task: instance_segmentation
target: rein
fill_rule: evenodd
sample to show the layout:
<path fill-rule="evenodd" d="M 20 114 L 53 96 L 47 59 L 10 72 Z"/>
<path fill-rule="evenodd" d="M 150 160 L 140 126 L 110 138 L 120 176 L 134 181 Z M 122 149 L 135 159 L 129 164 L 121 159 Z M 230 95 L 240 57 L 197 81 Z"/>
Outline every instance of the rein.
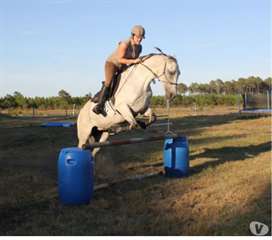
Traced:
<path fill-rule="evenodd" d="M 146 56 L 141 57 L 141 62 L 137 64 L 135 64 L 129 65 L 131 66 L 133 65 L 133 68 L 139 64 L 143 66 L 153 74 L 158 81 L 166 83 L 172 85 L 178 85 L 178 83 L 174 83 L 165 81 L 160 79 L 164 74 L 165 76 L 166 68 L 166 61 L 164 64 L 164 69 L 162 74 L 158 75 L 148 66 L 143 63 L 145 61 L 151 57 L 155 55 L 164 55 L 170 58 L 172 58 L 172 57 L 167 55 L 163 53 L 160 54 L 152 53 Z M 115 94 L 116 95 L 122 88 L 126 82 L 126 81 L 131 73 L 131 71 L 129 74 L 122 85 L 119 87 L 118 88 Z"/>
<path fill-rule="evenodd" d="M 148 55 L 145 59 L 143 58 L 141 62 L 138 64 L 141 64 L 143 66 L 153 74 L 158 81 L 173 85 L 176 85 L 177 87 L 178 83 L 174 83 L 165 81 L 160 79 L 160 76 L 161 78 L 164 74 L 165 76 L 166 68 L 166 61 L 164 64 L 164 68 L 162 74 L 159 75 L 154 72 L 151 68 L 143 63 L 146 60 L 155 55 L 159 55 L 157 54 L 152 54 Z M 168 57 L 167 55 L 163 54 L 164 55 Z"/>
<path fill-rule="evenodd" d="M 139 63 L 146 68 L 148 70 L 159 80 L 161 80 L 159 78 L 164 75 L 165 75 L 166 63 L 164 65 L 164 69 L 162 74 L 161 75 L 157 75 L 150 67 L 141 62 Z"/>

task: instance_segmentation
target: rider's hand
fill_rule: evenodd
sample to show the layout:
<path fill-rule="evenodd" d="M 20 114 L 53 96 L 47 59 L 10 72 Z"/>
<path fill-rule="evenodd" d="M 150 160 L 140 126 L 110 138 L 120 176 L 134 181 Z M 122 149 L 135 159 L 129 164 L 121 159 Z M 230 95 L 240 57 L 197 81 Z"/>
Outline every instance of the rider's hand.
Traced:
<path fill-rule="evenodd" d="M 135 60 L 134 58 L 133 64 L 136 64 L 141 62 L 141 59 L 140 58 L 136 58 Z"/>

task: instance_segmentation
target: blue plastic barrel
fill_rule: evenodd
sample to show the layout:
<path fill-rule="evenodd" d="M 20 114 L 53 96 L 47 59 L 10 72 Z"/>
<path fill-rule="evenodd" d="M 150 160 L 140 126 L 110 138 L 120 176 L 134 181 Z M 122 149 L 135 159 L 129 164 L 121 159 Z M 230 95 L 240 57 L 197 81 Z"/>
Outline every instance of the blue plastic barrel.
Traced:
<path fill-rule="evenodd" d="M 88 204 L 93 195 L 93 159 L 89 150 L 84 150 L 74 147 L 62 149 L 59 155 L 58 162 L 58 184 L 59 198 L 61 203 L 66 204 L 78 205 L 81 204 Z"/>
<path fill-rule="evenodd" d="M 180 136 L 182 137 L 172 138 L 166 138 L 164 144 L 164 151 L 163 155 L 164 159 L 164 164 L 165 176 L 170 177 L 180 177 L 187 176 L 189 173 L 189 147 L 187 138 L 184 136 Z"/>

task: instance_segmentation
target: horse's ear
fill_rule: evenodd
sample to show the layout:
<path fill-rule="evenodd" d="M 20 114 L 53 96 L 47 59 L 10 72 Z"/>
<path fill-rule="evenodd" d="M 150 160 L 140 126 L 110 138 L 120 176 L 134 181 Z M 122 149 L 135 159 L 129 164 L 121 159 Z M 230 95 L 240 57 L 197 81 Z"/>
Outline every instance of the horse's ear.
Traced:
<path fill-rule="evenodd" d="M 155 49 L 161 53 L 161 54 L 166 55 L 160 48 L 156 47 L 154 47 Z"/>

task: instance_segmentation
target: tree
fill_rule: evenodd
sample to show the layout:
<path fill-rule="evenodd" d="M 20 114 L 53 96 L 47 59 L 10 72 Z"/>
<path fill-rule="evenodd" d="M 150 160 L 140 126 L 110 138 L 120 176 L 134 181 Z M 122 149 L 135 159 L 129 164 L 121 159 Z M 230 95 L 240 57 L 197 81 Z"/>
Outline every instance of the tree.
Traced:
<path fill-rule="evenodd" d="M 16 105 L 16 107 L 24 108 L 28 106 L 27 105 L 26 99 L 20 92 L 16 91 L 15 91 L 13 95 Z"/>
<path fill-rule="evenodd" d="M 224 84 L 224 92 L 227 94 L 234 94 L 235 92 L 235 85 L 234 81 L 226 81 Z"/>
<path fill-rule="evenodd" d="M 59 91 L 58 94 L 59 97 L 64 99 L 67 100 L 68 103 L 71 99 L 71 95 L 69 93 L 62 89 L 62 90 Z"/>
<path fill-rule="evenodd" d="M 218 79 L 215 81 L 217 89 L 215 90 L 217 90 L 217 94 L 222 94 L 224 91 L 224 82 L 220 79 Z"/>
<path fill-rule="evenodd" d="M 200 93 L 200 91 L 199 84 L 197 83 L 192 83 L 189 87 L 190 94 L 191 93 Z"/>
<path fill-rule="evenodd" d="M 14 96 L 13 96 L 9 94 L 5 96 L 2 102 L 2 107 L 5 108 L 13 108 L 17 107 L 17 104 L 15 100 Z"/>
<path fill-rule="evenodd" d="M 178 84 L 177 88 L 178 94 L 185 94 L 188 90 L 188 88 L 185 84 L 181 83 L 179 84 Z"/>
<path fill-rule="evenodd" d="M 72 98 L 70 94 L 64 90 L 60 90 L 58 93 L 58 95 L 60 99 L 60 107 L 62 107 L 67 110 L 70 104 L 72 104 Z"/>
<path fill-rule="evenodd" d="M 211 89 L 211 93 L 220 94 L 224 92 L 224 82 L 220 79 L 215 79 L 217 80 L 213 80 L 209 82 L 210 87 Z"/>
<path fill-rule="evenodd" d="M 271 88 L 272 84 L 272 78 L 270 77 L 264 80 L 265 85 L 266 83 L 267 89 L 267 90 L 271 91 L 272 87 Z"/>
<path fill-rule="evenodd" d="M 237 82 L 236 80 L 236 88 L 238 92 L 238 93 L 242 94 L 246 92 L 247 88 L 247 80 L 244 78 L 239 78 Z"/>
<path fill-rule="evenodd" d="M 246 91 L 252 93 L 256 93 L 260 92 L 260 85 L 262 81 L 259 77 L 256 77 L 252 76 L 246 79 Z"/>
<path fill-rule="evenodd" d="M 209 84 L 199 84 L 199 89 L 200 93 L 208 94 L 212 91 L 210 91 L 210 87 Z"/>

